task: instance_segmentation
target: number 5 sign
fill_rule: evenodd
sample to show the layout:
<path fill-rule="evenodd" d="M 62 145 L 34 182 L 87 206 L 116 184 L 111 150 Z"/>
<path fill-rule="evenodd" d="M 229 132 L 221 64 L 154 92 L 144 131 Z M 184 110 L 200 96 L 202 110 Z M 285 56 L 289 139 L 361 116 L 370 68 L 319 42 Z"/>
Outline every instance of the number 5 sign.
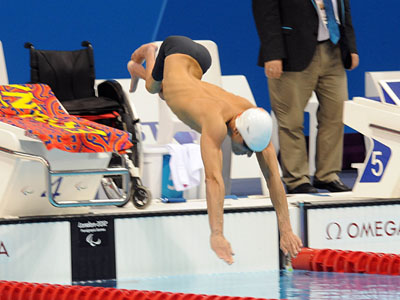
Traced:
<path fill-rule="evenodd" d="M 359 182 L 379 182 L 384 174 L 385 170 L 391 155 L 391 151 L 390 148 L 379 142 L 373 139 L 373 149 L 369 158 L 369 160 L 365 168 L 362 176 Z"/>

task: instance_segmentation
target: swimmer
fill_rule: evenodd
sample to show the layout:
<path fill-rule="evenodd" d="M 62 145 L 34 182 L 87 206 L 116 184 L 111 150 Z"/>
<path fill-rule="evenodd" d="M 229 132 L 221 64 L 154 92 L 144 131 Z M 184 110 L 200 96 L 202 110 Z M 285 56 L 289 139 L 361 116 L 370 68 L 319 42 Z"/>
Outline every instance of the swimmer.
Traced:
<path fill-rule="evenodd" d="M 210 229 L 210 246 L 217 256 L 229 264 L 233 264 L 233 254 L 231 246 L 224 236 L 223 231 L 223 212 L 225 189 L 222 174 L 222 154 L 221 145 L 227 134 L 231 137 L 233 152 L 238 155 L 246 155 L 250 156 L 255 152 L 261 169 L 268 185 L 271 200 L 276 212 L 280 234 L 280 247 L 285 255 L 290 254 L 293 258 L 300 252 L 302 245 L 301 240 L 294 234 L 290 223 L 287 200 L 283 185 L 280 177 L 276 153 L 270 140 L 272 128 L 272 123 L 269 115 L 264 109 L 256 107 L 247 100 L 241 97 L 228 92 L 219 87 L 200 80 L 211 65 L 211 56 L 205 47 L 184 36 L 170 36 L 163 41 L 156 58 L 157 45 L 151 43 L 143 45 L 134 51 L 127 66 L 132 78 L 131 91 L 135 89 L 139 77 L 146 81 L 146 89 L 151 93 L 158 93 L 180 120 L 201 134 L 200 142 L 201 152 L 205 173 L 207 207 Z M 141 64 L 146 61 L 146 68 Z"/>

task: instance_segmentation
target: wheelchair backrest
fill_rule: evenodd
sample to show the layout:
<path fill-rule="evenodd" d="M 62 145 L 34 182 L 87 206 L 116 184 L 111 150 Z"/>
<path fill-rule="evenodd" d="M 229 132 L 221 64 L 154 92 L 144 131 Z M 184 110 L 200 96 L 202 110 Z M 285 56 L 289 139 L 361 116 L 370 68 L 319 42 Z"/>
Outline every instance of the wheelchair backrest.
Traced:
<path fill-rule="evenodd" d="M 83 42 L 84 49 L 70 51 L 48 50 L 39 50 L 34 48 L 32 44 L 26 42 L 25 47 L 30 50 L 31 83 L 41 83 L 48 84 L 57 97 L 61 102 L 75 99 L 95 97 L 95 92 L 94 88 L 95 74 L 93 54 L 93 49 L 90 43 Z"/>

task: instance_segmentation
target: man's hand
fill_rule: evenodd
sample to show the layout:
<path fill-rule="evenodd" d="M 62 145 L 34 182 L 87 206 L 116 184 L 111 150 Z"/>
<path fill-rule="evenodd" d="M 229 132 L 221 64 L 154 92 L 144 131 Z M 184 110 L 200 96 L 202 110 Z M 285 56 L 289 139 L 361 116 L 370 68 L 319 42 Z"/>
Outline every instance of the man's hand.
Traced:
<path fill-rule="evenodd" d="M 265 75 L 269 78 L 275 78 L 277 79 L 281 77 L 283 67 L 282 66 L 282 60 L 272 60 L 264 63 L 264 67 Z"/>
<path fill-rule="evenodd" d="M 301 251 L 301 247 L 303 247 L 301 240 L 291 231 L 280 235 L 280 247 L 283 252 L 285 255 L 290 254 L 291 257 L 296 257 L 299 252 Z"/>
<path fill-rule="evenodd" d="M 351 57 L 352 61 L 351 68 L 350 66 L 349 70 L 352 70 L 356 68 L 359 64 L 359 58 L 358 54 L 354 53 L 351 53 Z"/>
<path fill-rule="evenodd" d="M 234 262 L 233 259 L 232 254 L 233 256 L 232 250 L 230 244 L 225 238 L 222 234 L 211 234 L 210 241 L 211 246 L 212 250 L 216 253 L 219 258 L 223 259 L 226 263 L 231 264 Z"/>

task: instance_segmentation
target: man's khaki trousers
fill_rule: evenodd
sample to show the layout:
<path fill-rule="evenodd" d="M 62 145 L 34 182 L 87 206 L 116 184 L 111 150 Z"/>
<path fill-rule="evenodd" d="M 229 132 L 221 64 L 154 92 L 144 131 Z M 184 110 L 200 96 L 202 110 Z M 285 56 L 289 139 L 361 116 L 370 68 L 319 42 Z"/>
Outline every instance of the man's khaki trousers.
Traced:
<path fill-rule="evenodd" d="M 310 182 L 307 151 L 303 128 L 304 110 L 313 91 L 316 93 L 319 103 L 319 108 L 317 113 L 318 129 L 316 151 L 316 172 L 314 176 L 320 181 L 329 182 L 337 179 L 342 166 L 343 142 L 344 126 L 342 120 L 344 101 L 348 100 L 347 80 L 346 73 L 342 63 L 339 46 L 335 46 L 328 41 L 318 44 L 312 61 L 306 69 L 300 72 L 284 72 L 279 79 L 268 79 L 271 106 L 278 120 L 281 165 L 283 174 L 283 179 L 288 189 L 292 189 L 304 183 Z"/>

